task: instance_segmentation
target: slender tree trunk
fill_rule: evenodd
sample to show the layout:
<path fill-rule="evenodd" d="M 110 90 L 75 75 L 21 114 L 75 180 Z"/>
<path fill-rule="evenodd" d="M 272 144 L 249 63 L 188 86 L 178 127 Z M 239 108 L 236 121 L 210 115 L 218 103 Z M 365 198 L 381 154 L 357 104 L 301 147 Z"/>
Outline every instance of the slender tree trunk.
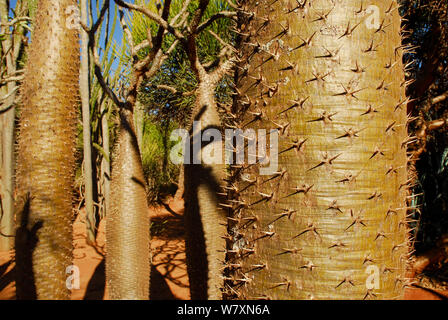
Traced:
<path fill-rule="evenodd" d="M 16 275 L 17 298 L 60 299 L 69 299 L 70 293 L 66 285 L 66 268 L 72 264 L 72 240 L 73 194 L 75 163 L 75 155 L 79 72 L 79 61 L 78 28 L 67 22 L 67 11 L 70 6 L 77 7 L 76 1 L 70 0 L 55 1 L 40 1 L 35 15 L 34 28 L 22 90 L 23 107 L 21 111 L 20 130 L 18 145 L 17 189 L 18 193 L 16 203 L 18 226 L 16 238 Z"/>
<path fill-rule="evenodd" d="M 174 199 L 182 199 L 184 196 L 184 167 L 182 164 L 179 169 L 178 185 L 178 189 L 177 189 L 175 194 Z"/>
<path fill-rule="evenodd" d="M 7 235 L 3 233 L 3 229 L 7 229 L 8 228 L 4 228 L 3 223 L 3 204 L 1 200 L 1 198 L 3 195 L 3 178 L 0 178 L 0 218 L 1 216 L 0 225 L 0 251 L 5 251 L 9 250 L 12 246 L 6 236 Z M 0 147 L 0 172 L 3 173 L 3 156 L 2 147 Z M 4 118 L 0 117 L 0 141 L 2 141 L 3 131 L 3 119 Z M 5 88 L 4 89 L 3 87 L 1 91 L 3 96 L 7 94 Z M 6 215 L 5 217 L 5 222 L 6 220 Z"/>
<path fill-rule="evenodd" d="M 222 133 L 223 126 L 216 101 L 215 91 L 218 84 L 226 74 L 230 72 L 234 64 L 234 58 L 224 60 L 226 54 L 223 47 L 218 65 L 213 71 L 207 71 L 200 61 L 196 41 L 198 24 L 208 5 L 209 0 L 201 0 L 197 11 L 192 19 L 191 28 L 192 32 L 184 45 L 191 67 L 197 77 L 198 85 L 196 92 L 196 100 L 193 112 L 193 124 L 190 124 L 190 143 L 192 151 L 190 155 L 190 163 L 184 166 L 185 209 L 187 269 L 190 281 L 191 299 L 210 299 L 215 300 L 222 299 L 223 279 L 223 270 L 225 261 L 227 213 L 223 208 L 224 202 L 224 187 L 227 172 L 222 157 L 223 144 Z"/>
<path fill-rule="evenodd" d="M 164 121 L 161 126 L 162 132 L 162 142 L 163 148 L 162 169 L 162 174 L 165 176 L 162 178 L 166 179 L 168 176 L 168 161 L 169 152 L 168 145 L 169 135 L 168 137 L 169 131 L 169 121 Z"/>
<path fill-rule="evenodd" d="M 355 0 L 340 2 L 324 0 L 308 1 L 246 1 L 245 11 L 255 13 L 240 24 L 242 39 L 242 62 L 235 79 L 240 93 L 234 112 L 241 117 L 241 128 L 278 129 L 279 137 L 278 169 L 274 174 L 263 176 L 258 173 L 259 166 L 246 166 L 244 171 L 234 172 L 235 186 L 231 192 L 235 221 L 229 225 L 229 237 L 235 240 L 228 250 L 228 285 L 235 289 L 226 293 L 236 298 L 262 299 L 395 299 L 403 297 L 408 252 L 407 207 L 406 102 L 399 15 L 396 1 L 365 1 Z"/>
<path fill-rule="evenodd" d="M 6 86 L 8 98 L 2 103 L 2 109 L 10 108 L 1 115 L 3 124 L 2 129 L 2 195 L 2 215 L 0 223 L 0 232 L 6 236 L 0 235 L 0 251 L 6 251 L 12 249 L 14 241 L 13 234 L 14 236 L 14 150 L 14 133 L 15 111 L 14 103 L 16 96 L 15 92 L 16 86 L 15 82 L 10 81 Z M 9 76 L 15 76 L 16 66 L 14 56 L 14 47 L 10 37 L 5 31 L 10 32 L 8 26 L 3 28 L 5 39 L 2 43 L 3 51 L 5 55 L 6 73 Z M 1 22 L 8 23 L 8 13 L 9 7 L 7 1 L 2 0 L 0 3 Z"/>
<path fill-rule="evenodd" d="M 81 32 L 81 58 L 80 81 L 80 91 L 82 111 L 83 132 L 84 178 L 85 189 L 84 193 L 85 201 L 86 220 L 87 242 L 92 244 L 95 243 L 96 233 L 95 227 L 96 225 L 95 212 L 93 200 L 93 182 L 91 134 L 90 113 L 89 66 L 88 37 L 86 32 Z M 81 21 L 85 24 L 87 24 L 87 0 L 81 0 L 80 5 Z"/>
<path fill-rule="evenodd" d="M 110 205 L 110 150 L 109 131 L 108 116 L 109 112 L 104 113 L 106 104 L 104 101 L 101 106 L 101 114 L 103 115 L 101 120 L 102 130 L 102 145 L 104 152 L 107 157 L 103 156 L 101 163 L 101 170 L 102 190 L 102 194 L 104 201 L 103 211 L 101 219 L 107 215 L 107 211 Z M 110 102 L 107 103 L 110 105 Z"/>
<path fill-rule="evenodd" d="M 223 285 L 222 270 L 225 257 L 225 241 L 222 237 L 225 233 L 226 218 L 225 211 L 218 205 L 224 201 L 219 196 L 225 175 L 225 166 L 220 164 L 207 164 L 203 156 L 196 155 L 197 159 L 200 160 L 200 164 L 186 164 L 184 170 L 186 241 L 187 268 L 190 281 L 191 299 L 211 299 L 217 300 L 222 299 L 221 289 Z M 193 125 L 190 141 L 199 146 L 204 153 L 204 144 L 200 142 L 200 135 L 207 129 L 216 129 L 221 130 L 222 126 L 214 97 L 214 85 L 207 74 L 201 74 L 200 84 L 197 90 L 196 106 L 193 115 L 194 121 L 201 121 L 201 127 Z M 222 143 L 221 140 L 211 142 L 208 147 Z"/>

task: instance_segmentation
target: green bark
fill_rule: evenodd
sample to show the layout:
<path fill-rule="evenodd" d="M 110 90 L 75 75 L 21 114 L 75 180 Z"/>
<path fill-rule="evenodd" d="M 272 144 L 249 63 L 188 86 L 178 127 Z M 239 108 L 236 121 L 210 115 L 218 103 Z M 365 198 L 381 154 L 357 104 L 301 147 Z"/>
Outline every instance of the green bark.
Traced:
<path fill-rule="evenodd" d="M 397 1 L 365 1 L 355 0 L 339 2 L 325 0 L 303 1 L 288 0 L 284 1 L 246 1 L 246 12 L 253 12 L 253 16 L 241 15 L 240 29 L 242 62 L 237 70 L 236 80 L 239 96 L 233 110 L 238 117 L 242 128 L 279 129 L 278 171 L 274 175 L 260 176 L 256 165 L 234 170 L 234 184 L 231 191 L 234 219 L 229 221 L 229 237 L 234 240 L 228 250 L 227 293 L 234 298 L 267 299 L 395 299 L 403 297 L 408 250 L 407 209 L 406 200 L 408 185 L 406 145 L 407 129 L 405 85 L 400 34 L 400 19 Z"/>

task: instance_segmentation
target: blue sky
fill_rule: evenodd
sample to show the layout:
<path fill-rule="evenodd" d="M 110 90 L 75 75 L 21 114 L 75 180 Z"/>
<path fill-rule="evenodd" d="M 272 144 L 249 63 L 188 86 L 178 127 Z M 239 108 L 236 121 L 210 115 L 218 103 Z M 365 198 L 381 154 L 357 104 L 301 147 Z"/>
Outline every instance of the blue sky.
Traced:
<path fill-rule="evenodd" d="M 117 45 L 122 45 L 123 34 L 119 23 L 117 22 L 113 36 L 112 41 L 116 41 Z M 110 17 L 109 22 L 109 26 L 111 29 L 113 21 L 112 20 L 114 16 L 115 5 L 113 0 L 107 0 L 110 2 L 110 6 L 111 10 L 109 10 L 109 15 Z M 96 20 L 98 12 L 96 8 L 97 2 L 100 9 L 104 0 L 92 0 L 93 4 L 93 15 Z M 106 28 L 106 24 L 103 23 L 100 40 L 101 46 L 103 47 Z M 10 0 L 10 8 L 15 8 L 17 0 Z M 112 69 L 112 73 L 117 67 L 118 65 L 118 59 L 115 59 Z M 12 10 L 10 10 L 10 17 L 14 16 Z M 89 26 L 92 23 L 89 21 Z M 129 2 L 134 2 L 133 0 Z M 106 17 L 105 20 L 106 22 Z"/>

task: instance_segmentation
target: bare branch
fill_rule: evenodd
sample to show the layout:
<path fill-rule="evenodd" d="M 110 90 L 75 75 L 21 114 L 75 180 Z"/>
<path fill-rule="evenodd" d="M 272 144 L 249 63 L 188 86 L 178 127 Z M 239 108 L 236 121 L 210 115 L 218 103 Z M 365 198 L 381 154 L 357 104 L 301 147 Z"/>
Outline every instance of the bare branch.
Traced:
<path fill-rule="evenodd" d="M 101 24 L 104 18 L 106 12 L 109 8 L 109 1 L 104 1 L 103 4 L 103 6 L 100 12 L 98 19 L 92 27 L 91 30 L 91 32 L 96 33 L 96 32 Z"/>
<path fill-rule="evenodd" d="M 147 48 L 152 48 L 152 42 L 148 41 L 148 39 L 146 39 L 139 44 L 134 47 L 134 51 L 136 55 L 139 51 L 140 51 Z"/>
<path fill-rule="evenodd" d="M 436 97 L 431 100 L 431 104 L 436 104 L 446 100 L 448 97 L 448 91 Z"/>
<path fill-rule="evenodd" d="M 123 104 L 119 99 L 117 96 L 110 87 L 109 87 L 104 79 L 101 68 L 100 58 L 99 58 L 96 46 L 94 41 L 89 41 L 90 43 L 90 49 L 92 53 L 94 60 L 93 58 L 94 64 L 94 72 L 97 79 L 104 92 L 105 92 L 114 103 L 116 106 L 121 107 Z M 88 32 L 89 34 L 89 39 L 92 40 L 93 34 L 94 33 Z M 87 27 L 83 24 L 81 24 L 85 30 Z"/>
<path fill-rule="evenodd" d="M 167 30 L 175 36 L 178 40 L 184 39 L 184 35 L 172 26 L 165 20 L 159 15 L 142 6 L 130 3 L 120 0 L 114 0 L 119 6 L 132 10 L 138 11 L 146 16 L 150 19 L 157 23 L 162 27 Z"/>
<path fill-rule="evenodd" d="M 202 18 L 209 3 L 209 0 L 200 0 L 199 3 L 199 7 L 195 12 L 194 17 L 193 15 L 192 21 L 190 25 L 190 31 L 193 35 L 197 34 L 197 31 L 200 21 Z"/>
<path fill-rule="evenodd" d="M 444 119 L 437 119 L 439 120 L 434 120 L 429 122 L 427 125 L 427 131 L 431 131 L 436 130 L 442 127 L 446 124 L 446 120 Z"/>
<path fill-rule="evenodd" d="M 173 87 L 166 85 L 157 85 L 156 88 L 159 89 L 164 89 L 170 91 L 171 93 L 176 94 L 177 92 L 177 90 Z"/>
<path fill-rule="evenodd" d="M 209 30 L 209 32 L 223 47 L 228 48 L 232 51 L 236 53 L 237 51 L 234 47 L 227 43 L 215 33 L 211 30 Z"/>
<path fill-rule="evenodd" d="M 15 87 L 7 94 L 0 99 L 1 103 L 2 102 L 6 100 L 18 91 L 19 87 L 20 86 L 17 86 Z M 5 111 L 10 108 L 10 106 L 7 107 L 3 109 L 0 109 L 0 113 L 1 112 Z"/>
<path fill-rule="evenodd" d="M 22 75 L 18 76 L 12 76 L 6 77 L 1 79 L 0 82 L 1 85 L 5 84 L 9 82 L 15 82 L 22 81 L 24 77 L 25 76 Z"/>
<path fill-rule="evenodd" d="M 231 7 L 237 10 L 241 10 L 241 8 L 233 3 L 231 0 L 227 0 L 227 2 L 229 5 Z"/>
<path fill-rule="evenodd" d="M 215 21 L 221 18 L 231 18 L 236 16 L 237 14 L 236 12 L 228 11 L 223 11 L 214 15 L 204 22 L 198 26 L 196 33 L 200 33 L 201 32 L 209 26 Z"/>
<path fill-rule="evenodd" d="M 5 23 L 1 23 L 0 25 L 2 26 L 6 26 L 7 27 L 15 25 L 17 23 L 25 21 L 31 21 L 32 19 L 28 17 L 17 17 L 10 21 Z"/>
<path fill-rule="evenodd" d="M 212 72 L 211 72 L 210 76 L 212 83 L 216 84 L 222 79 L 224 75 L 228 74 L 233 68 L 235 64 L 236 60 L 234 57 L 233 57 L 223 62 L 221 61 L 218 67 Z"/>
<path fill-rule="evenodd" d="M 134 58 L 136 54 L 133 39 L 131 32 L 128 27 L 126 23 L 122 9 L 120 7 L 119 11 L 120 17 L 119 21 L 122 28 L 123 32 L 125 35 L 130 47 L 131 56 Z"/>

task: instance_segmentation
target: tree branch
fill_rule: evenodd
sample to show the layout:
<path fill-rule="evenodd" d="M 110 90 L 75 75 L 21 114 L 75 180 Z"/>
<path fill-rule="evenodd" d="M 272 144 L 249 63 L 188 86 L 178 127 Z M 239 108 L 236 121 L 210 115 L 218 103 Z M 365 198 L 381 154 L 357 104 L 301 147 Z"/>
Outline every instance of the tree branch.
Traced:
<path fill-rule="evenodd" d="M 218 19 L 223 18 L 231 18 L 237 16 L 237 12 L 227 11 L 223 11 L 214 15 L 204 22 L 198 26 L 196 33 L 200 33 L 201 32 L 209 26 L 215 21 Z"/>
<path fill-rule="evenodd" d="M 150 19 L 154 21 L 174 35 L 177 39 L 181 40 L 185 38 L 183 34 L 181 33 L 171 25 L 164 19 L 159 15 L 142 6 L 130 3 L 120 0 L 114 0 L 119 6 L 132 10 L 138 11 L 146 16 Z"/>
<path fill-rule="evenodd" d="M 431 104 L 434 104 L 432 105 L 445 101 L 448 97 L 448 91 L 436 97 L 431 100 Z"/>

